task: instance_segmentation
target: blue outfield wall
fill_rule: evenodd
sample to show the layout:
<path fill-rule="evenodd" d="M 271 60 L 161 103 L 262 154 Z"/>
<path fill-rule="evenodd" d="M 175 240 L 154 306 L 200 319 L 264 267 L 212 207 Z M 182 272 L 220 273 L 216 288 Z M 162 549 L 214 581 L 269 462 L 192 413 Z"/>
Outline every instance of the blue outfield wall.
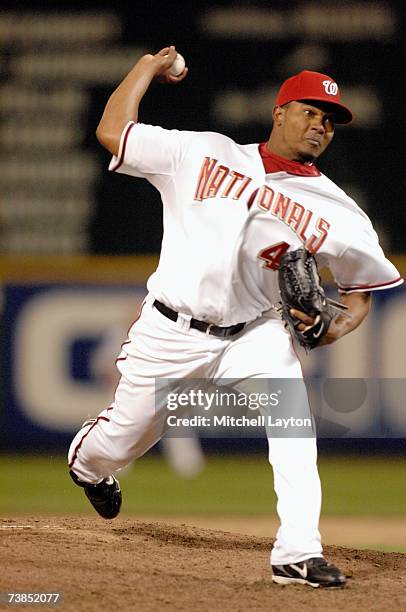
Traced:
<path fill-rule="evenodd" d="M 96 415 L 111 402 L 116 375 L 114 361 L 129 326 L 136 317 L 145 294 L 144 283 L 124 286 L 66 283 L 32 283 L 6 282 L 3 286 L 2 335 L 3 353 L 1 371 L 2 391 L 0 448 L 7 451 L 22 450 L 37 452 L 52 448 L 64 449 L 84 419 Z M 354 399 L 360 388 L 353 381 L 343 387 L 338 397 L 331 399 L 331 385 L 322 398 L 310 396 L 320 418 L 322 437 L 376 438 L 376 422 L 380 423 L 379 437 L 406 438 L 406 411 L 404 407 L 406 371 L 406 299 L 404 287 L 375 293 L 373 309 L 369 317 L 359 329 L 332 346 L 301 354 L 305 376 L 318 381 L 355 379 L 368 383 L 361 392 L 362 397 L 355 406 Z M 248 450 L 259 446 L 240 439 L 241 448 Z M 208 440 L 206 445 L 219 449 L 219 440 Z M 372 384 L 375 393 L 367 397 Z"/>

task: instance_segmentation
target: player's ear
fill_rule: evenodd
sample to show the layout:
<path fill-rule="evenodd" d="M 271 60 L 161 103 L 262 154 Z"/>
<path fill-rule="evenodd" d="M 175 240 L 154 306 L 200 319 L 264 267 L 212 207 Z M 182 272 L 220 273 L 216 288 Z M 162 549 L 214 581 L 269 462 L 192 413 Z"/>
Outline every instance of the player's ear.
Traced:
<path fill-rule="evenodd" d="M 282 125 L 284 113 L 285 113 L 285 109 L 283 107 L 279 106 L 274 106 L 272 113 L 273 121 L 275 126 L 278 126 Z"/>

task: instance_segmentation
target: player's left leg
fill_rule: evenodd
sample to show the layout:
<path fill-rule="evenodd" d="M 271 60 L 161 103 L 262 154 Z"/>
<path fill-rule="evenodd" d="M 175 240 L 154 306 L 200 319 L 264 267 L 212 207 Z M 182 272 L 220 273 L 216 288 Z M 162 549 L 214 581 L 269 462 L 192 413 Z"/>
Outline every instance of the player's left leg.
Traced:
<path fill-rule="evenodd" d="M 268 427 L 269 457 L 274 473 L 274 485 L 278 500 L 277 509 L 281 523 L 271 557 L 271 565 L 284 565 L 301 561 L 311 558 L 322 558 L 322 548 L 318 527 L 321 503 L 321 491 L 317 465 L 317 452 L 315 435 L 311 427 L 305 437 L 293 437 L 292 433 Z M 288 418 L 292 409 L 295 415 L 299 414 L 310 418 L 310 414 L 300 364 L 292 346 L 290 337 L 279 320 L 273 319 L 260 319 L 252 324 L 238 337 L 228 344 L 216 373 L 216 378 L 234 379 L 238 385 L 238 389 L 248 392 L 261 392 L 265 390 L 266 379 L 279 379 L 283 385 L 285 399 L 278 408 L 278 415 L 283 410 Z M 298 402 L 302 403 L 298 412 Z"/>

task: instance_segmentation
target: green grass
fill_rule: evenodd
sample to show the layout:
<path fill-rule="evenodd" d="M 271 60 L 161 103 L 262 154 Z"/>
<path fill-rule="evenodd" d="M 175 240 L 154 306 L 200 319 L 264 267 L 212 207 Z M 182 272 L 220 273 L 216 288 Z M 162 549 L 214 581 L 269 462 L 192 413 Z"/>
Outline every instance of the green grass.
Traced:
<path fill-rule="evenodd" d="M 275 496 L 273 490 L 272 472 L 264 456 L 250 457 L 233 456 L 208 458 L 206 470 L 195 480 L 185 480 L 173 473 L 158 455 L 142 457 L 133 468 L 119 478 L 125 495 L 123 509 L 126 514 L 185 515 L 200 514 L 267 515 L 275 513 Z M 392 458 L 330 458 L 322 457 L 319 464 L 323 487 L 323 515 L 384 516 L 397 516 L 406 514 L 406 459 Z M 92 510 L 83 498 L 83 492 L 72 483 L 68 475 L 64 458 L 57 456 L 29 456 L 0 456 L 0 515 L 5 516 L 16 514 L 67 514 L 71 513 L 92 514 Z"/>
<path fill-rule="evenodd" d="M 398 516 L 406 514 L 406 458 L 362 457 L 353 456 L 339 459 L 323 458 L 320 462 L 319 468 L 323 486 L 323 514 L 337 515 L 376 516 Z"/>

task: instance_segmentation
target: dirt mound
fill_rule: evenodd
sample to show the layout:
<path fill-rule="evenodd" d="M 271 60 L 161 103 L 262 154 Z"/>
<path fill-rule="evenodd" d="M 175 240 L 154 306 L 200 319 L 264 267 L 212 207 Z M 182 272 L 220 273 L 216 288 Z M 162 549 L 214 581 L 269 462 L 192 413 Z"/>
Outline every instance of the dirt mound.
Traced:
<path fill-rule="evenodd" d="M 77 517 L 20 517 L 0 520 L 2 567 L 0 578 L 0 592 L 64 592 L 64 602 L 61 608 L 65 611 L 126 611 L 149 612 L 180 610 L 198 612 L 225 612 L 311 610 L 381 611 L 406 609 L 406 555 L 328 546 L 324 549 L 326 557 L 341 568 L 348 577 L 348 585 L 344 589 L 324 590 L 301 586 L 282 587 L 272 584 L 269 565 L 269 552 L 272 545 L 272 539 L 240 535 L 192 527 L 181 524 L 175 526 L 157 522 L 140 522 L 130 517 L 109 522 L 99 518 Z M 25 610 L 38 610 L 44 606 L 24 606 Z"/>

